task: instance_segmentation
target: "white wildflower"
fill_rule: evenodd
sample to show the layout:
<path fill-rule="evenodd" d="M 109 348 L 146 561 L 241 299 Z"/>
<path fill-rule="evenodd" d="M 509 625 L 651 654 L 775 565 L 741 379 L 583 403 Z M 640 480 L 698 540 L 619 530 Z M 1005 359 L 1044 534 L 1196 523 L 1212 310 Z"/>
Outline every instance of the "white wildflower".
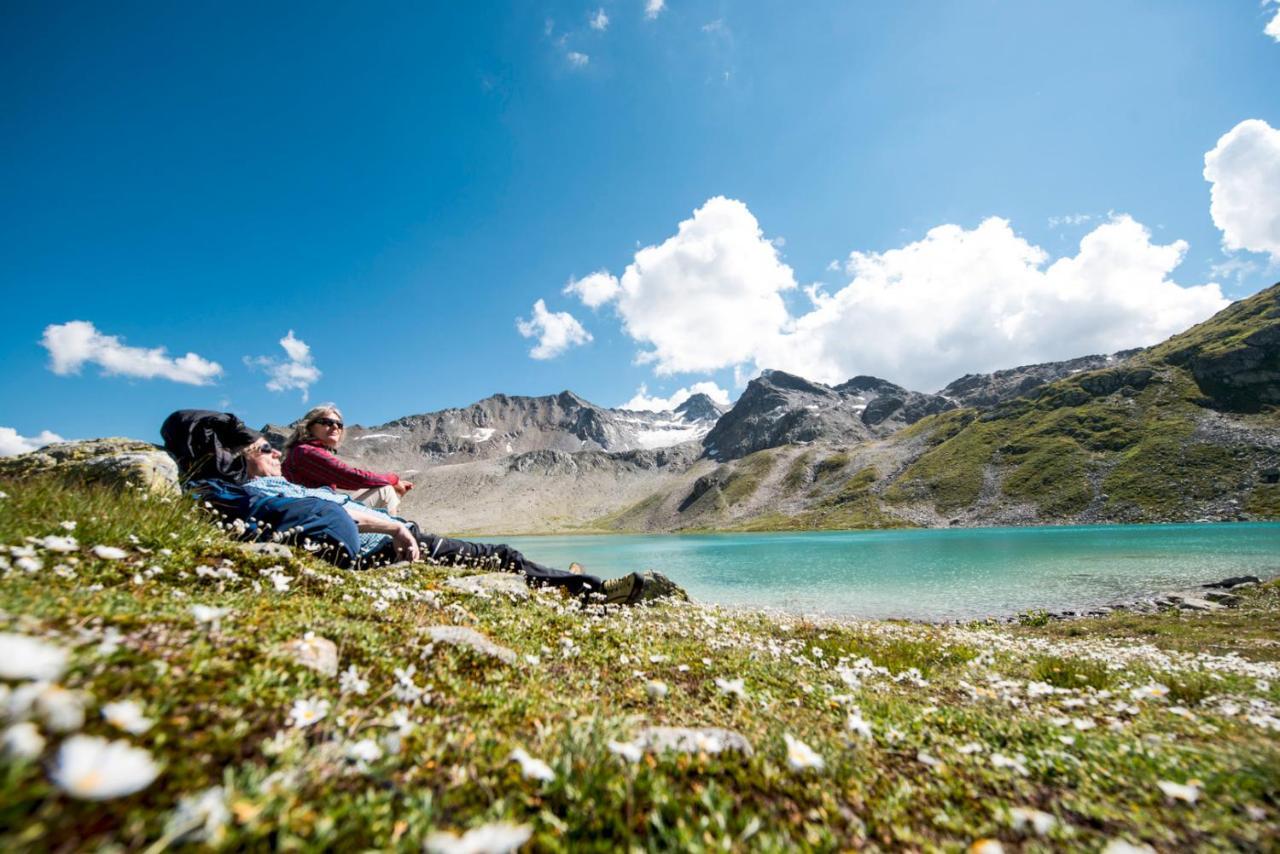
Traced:
<path fill-rule="evenodd" d="M 59 678 L 66 668 L 68 651 L 38 639 L 18 634 L 0 633 L 0 678 L 15 680 L 36 680 L 47 681 Z"/>
<path fill-rule="evenodd" d="M 39 756 L 44 748 L 46 741 L 34 723 L 28 722 L 20 722 L 12 725 L 6 729 L 0 739 L 4 754 L 21 760 L 30 760 Z"/>
<path fill-rule="evenodd" d="M 1133 844 L 1121 839 L 1111 839 L 1101 851 L 1101 854 L 1155 854 L 1155 849 L 1146 844 Z"/>
<path fill-rule="evenodd" d="M 942 760 L 922 750 L 917 752 L 917 761 L 935 770 L 943 766 Z"/>
<path fill-rule="evenodd" d="M 134 701 L 128 700 L 105 704 L 101 710 L 103 718 L 116 727 L 131 734 L 139 735 L 150 729 L 153 724 L 152 720 L 144 716 L 142 707 Z"/>
<path fill-rule="evenodd" d="M 35 708 L 49 729 L 55 732 L 71 732 L 79 729 L 84 725 L 85 715 L 85 697 L 79 692 L 70 690 L 59 685 L 52 684 L 44 687 L 35 699 Z"/>
<path fill-rule="evenodd" d="M 74 531 L 77 526 L 77 522 L 70 520 L 64 520 L 59 523 L 59 526 L 65 530 L 70 531 Z"/>
<path fill-rule="evenodd" d="M 40 545 L 47 550 L 59 553 L 68 553 L 77 551 L 79 547 L 77 540 L 72 536 L 63 536 L 49 535 L 39 541 Z"/>
<path fill-rule="evenodd" d="M 1201 793 L 1201 783 L 1196 780 L 1189 780 L 1184 784 L 1180 784 L 1169 781 L 1161 780 L 1156 784 L 1169 800 L 1179 800 L 1191 805 L 1195 804 Z"/>
<path fill-rule="evenodd" d="M 1038 835 L 1043 836 L 1047 834 L 1057 822 L 1056 817 L 1049 813 L 1032 808 L 1024 807 L 1014 807 L 1009 810 L 1010 824 L 1015 831 L 1021 831 L 1027 828 L 1031 829 Z"/>
<path fill-rule="evenodd" d="M 1026 692 L 1029 697 L 1052 696 L 1056 691 L 1055 687 L 1047 683 L 1036 681 L 1031 681 L 1026 688 Z"/>
<path fill-rule="evenodd" d="M 546 762 L 531 756 L 523 748 L 516 748 L 510 753 L 509 760 L 519 763 L 523 776 L 527 779 L 532 779 L 546 782 L 554 780 L 556 775 L 552 769 Z"/>
<path fill-rule="evenodd" d="M 518 825 L 502 822 L 483 825 L 470 830 L 460 837 L 451 832 L 443 831 L 430 834 L 424 842 L 424 851 L 430 854 L 509 854 L 518 850 L 532 836 L 532 827 L 528 825 Z"/>
<path fill-rule="evenodd" d="M 196 794 L 182 797 L 166 823 L 166 833 L 175 841 L 205 842 L 216 846 L 222 841 L 231 818 L 224 789 L 220 786 L 214 786 Z"/>
<path fill-rule="evenodd" d="M 104 632 L 96 648 L 97 654 L 104 656 L 109 656 L 115 653 L 120 648 L 123 637 L 122 633 L 114 627 L 108 627 Z"/>
<path fill-rule="evenodd" d="M 870 739 L 873 733 L 871 724 L 863 718 L 859 709 L 855 708 L 848 714 L 846 725 L 848 730 L 866 739 Z"/>
<path fill-rule="evenodd" d="M 1154 682 L 1134 689 L 1131 693 L 1134 700 L 1155 699 L 1161 699 L 1168 695 L 1170 689 L 1166 686 L 1162 684 Z"/>
<path fill-rule="evenodd" d="M 218 607 L 199 604 L 192 604 L 190 608 L 190 612 L 198 624 L 207 624 L 216 629 L 219 625 L 221 620 L 231 614 L 231 609 L 224 607 Z"/>
<path fill-rule="evenodd" d="M 646 686 L 646 693 L 650 699 L 660 700 L 666 697 L 669 692 L 669 688 L 665 682 L 658 680 L 650 680 Z"/>
<path fill-rule="evenodd" d="M 123 559 L 127 557 L 127 551 L 114 546 L 96 545 L 91 550 L 92 554 L 100 559 L 114 561 Z"/>
<path fill-rule="evenodd" d="M 715 680 L 715 684 L 722 693 L 735 696 L 742 698 L 746 698 L 745 680 L 741 678 L 731 680 L 717 677 Z"/>
<path fill-rule="evenodd" d="M 825 766 L 824 759 L 805 743 L 793 737 L 789 734 L 783 734 L 787 750 L 787 763 L 793 770 L 802 771 L 811 769 L 820 770 Z"/>
<path fill-rule="evenodd" d="M 1024 776 L 1028 775 L 1028 770 L 1025 765 L 1026 757 L 1020 754 L 1010 757 L 997 753 L 990 755 L 990 762 L 992 766 L 998 769 L 1011 769 Z"/>
<path fill-rule="evenodd" d="M 957 752 L 963 755 L 969 755 L 983 751 L 984 748 L 982 744 L 977 742 L 969 742 L 957 748 Z"/>
<path fill-rule="evenodd" d="M 969 854 L 1004 854 L 1004 850 L 1002 845 L 999 840 L 988 838 L 983 838 L 977 840 L 970 845 L 968 849 Z"/>
<path fill-rule="evenodd" d="M 327 700 L 306 699 L 295 701 L 290 713 L 290 725 L 296 728 L 303 728 L 308 727 L 316 723 L 327 715 L 330 705 Z"/>
<path fill-rule="evenodd" d="M 111 741 L 95 736 L 75 735 L 62 742 L 51 776 L 55 784 L 72 797 L 88 800 L 105 800 L 131 794 L 148 787 L 160 772 L 150 753 L 143 749 L 137 748 L 122 740 Z"/>
<path fill-rule="evenodd" d="M 638 762 L 643 757 L 643 751 L 637 744 L 630 742 L 621 742 L 610 740 L 606 746 L 613 753 L 632 763 Z"/>
<path fill-rule="evenodd" d="M 16 559 L 14 563 L 16 567 L 24 572 L 33 573 L 41 571 L 44 565 L 42 560 L 38 557 L 24 556 Z"/>
<path fill-rule="evenodd" d="M 1090 730 L 1096 728 L 1096 722 L 1090 718 L 1081 718 L 1072 720 L 1072 725 L 1076 730 L 1081 732 Z"/>
<path fill-rule="evenodd" d="M 382 758 L 383 752 L 375 740 L 367 738 L 348 745 L 346 749 L 347 756 L 359 762 L 364 763 L 375 762 Z"/>
<path fill-rule="evenodd" d="M 352 664 L 340 675 L 340 688 L 342 692 L 360 695 L 365 695 L 369 688 L 369 682 L 365 679 L 361 677 L 354 664 Z"/>

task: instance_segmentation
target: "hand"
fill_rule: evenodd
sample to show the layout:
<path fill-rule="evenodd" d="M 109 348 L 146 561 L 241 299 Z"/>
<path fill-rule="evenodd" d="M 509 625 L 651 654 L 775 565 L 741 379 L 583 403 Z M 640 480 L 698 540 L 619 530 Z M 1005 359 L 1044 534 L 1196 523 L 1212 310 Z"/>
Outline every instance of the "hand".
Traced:
<path fill-rule="evenodd" d="M 414 484 L 408 481 L 401 480 L 392 487 L 399 496 L 403 497 L 406 492 L 413 488 Z"/>
<path fill-rule="evenodd" d="M 396 532 L 391 535 L 397 558 L 414 562 L 418 561 L 420 557 L 419 543 L 407 526 L 400 525 Z"/>

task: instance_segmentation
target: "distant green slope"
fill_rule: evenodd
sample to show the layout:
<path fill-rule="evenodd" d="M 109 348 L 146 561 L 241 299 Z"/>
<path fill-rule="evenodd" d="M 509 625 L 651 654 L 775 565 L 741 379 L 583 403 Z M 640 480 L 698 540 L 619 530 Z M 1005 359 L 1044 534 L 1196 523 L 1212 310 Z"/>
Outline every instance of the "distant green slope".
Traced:
<path fill-rule="evenodd" d="M 1276 508 L 1268 473 L 1276 465 L 1275 440 L 1280 423 L 1275 406 L 1280 396 L 1280 286 L 1274 286 L 1116 367 L 1081 374 L 1044 386 L 1035 397 L 1014 400 L 988 413 L 946 413 L 915 424 L 915 432 L 931 431 L 938 441 L 903 472 L 885 496 L 893 503 L 926 502 L 942 513 L 956 512 L 979 503 L 1022 502 L 1032 504 L 1047 521 L 1072 518 L 1086 511 L 1099 521 L 1145 521 L 1243 515 L 1273 516 Z M 998 494 L 983 498 L 984 482 L 999 481 Z"/>

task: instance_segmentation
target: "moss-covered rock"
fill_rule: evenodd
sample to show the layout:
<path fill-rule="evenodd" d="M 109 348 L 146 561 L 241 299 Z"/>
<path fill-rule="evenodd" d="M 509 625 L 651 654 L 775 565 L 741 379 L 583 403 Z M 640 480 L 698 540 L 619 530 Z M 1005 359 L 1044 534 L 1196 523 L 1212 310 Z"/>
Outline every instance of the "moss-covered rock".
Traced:
<path fill-rule="evenodd" d="M 87 482 L 100 482 L 123 485 L 129 484 L 158 492 L 176 492 L 178 485 L 178 469 L 172 458 L 159 446 L 127 438 L 114 437 L 52 444 L 33 452 L 0 460 L 0 476 L 19 477 L 52 474 Z"/>

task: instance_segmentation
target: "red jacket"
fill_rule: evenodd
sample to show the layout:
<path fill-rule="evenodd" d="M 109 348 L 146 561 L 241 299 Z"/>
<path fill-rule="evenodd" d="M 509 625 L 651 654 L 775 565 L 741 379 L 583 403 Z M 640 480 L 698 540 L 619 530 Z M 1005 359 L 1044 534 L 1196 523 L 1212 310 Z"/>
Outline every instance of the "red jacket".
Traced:
<path fill-rule="evenodd" d="M 290 450 L 282 463 L 282 473 L 287 480 L 305 487 L 316 488 L 323 487 L 350 490 L 399 484 L 399 477 L 393 473 L 379 474 L 355 468 L 342 461 L 330 451 L 317 443 L 305 442 L 296 445 Z"/>

